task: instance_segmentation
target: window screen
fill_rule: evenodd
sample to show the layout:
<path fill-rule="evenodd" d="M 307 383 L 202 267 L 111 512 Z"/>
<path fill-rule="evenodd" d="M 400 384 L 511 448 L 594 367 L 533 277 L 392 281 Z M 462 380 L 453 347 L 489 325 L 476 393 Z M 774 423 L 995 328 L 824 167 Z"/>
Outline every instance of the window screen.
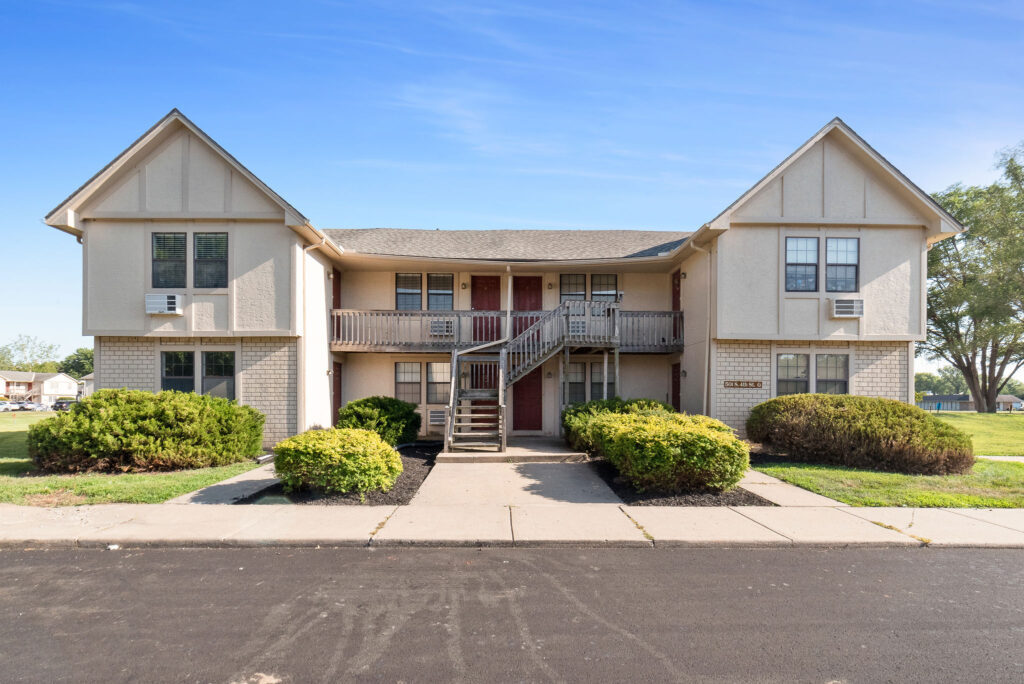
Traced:
<path fill-rule="evenodd" d="M 845 354 L 817 354 L 816 359 L 816 378 L 815 389 L 816 393 L 839 394 L 848 394 L 849 368 L 849 356 Z"/>
<path fill-rule="evenodd" d="M 152 288 L 186 288 L 186 233 L 152 233 Z"/>
<path fill-rule="evenodd" d="M 194 352 L 188 351 L 163 351 L 161 355 L 161 390 L 174 390 L 184 392 L 195 392 Z"/>
<path fill-rule="evenodd" d="M 450 371 L 451 365 L 447 362 L 429 362 L 427 365 L 427 404 L 447 404 L 450 393 Z"/>
<path fill-rule="evenodd" d="M 566 402 L 569 405 L 586 402 L 586 398 L 585 394 L 586 390 L 586 364 L 581 362 L 570 362 L 566 368 L 568 384 Z"/>
<path fill-rule="evenodd" d="M 422 280 L 421 273 L 396 273 L 396 310 L 421 310 Z"/>
<path fill-rule="evenodd" d="M 202 353 L 203 361 L 202 392 L 204 394 L 231 399 L 235 398 L 234 382 L 235 376 L 235 353 L 231 351 L 206 351 Z"/>
<path fill-rule="evenodd" d="M 568 300 L 586 300 L 586 274 L 561 274 L 560 279 L 560 302 L 564 302 Z"/>
<path fill-rule="evenodd" d="M 453 310 L 454 288 L 454 278 L 453 274 L 427 274 L 427 285 L 428 291 L 427 308 L 430 310 L 443 310 L 448 311 Z"/>
<path fill-rule="evenodd" d="M 817 280 L 818 274 L 818 238 L 786 237 L 786 291 L 797 292 L 818 292 Z"/>
<path fill-rule="evenodd" d="M 603 362 L 595 362 L 591 364 L 591 400 L 600 399 L 604 399 L 603 390 L 603 373 L 604 363 Z M 608 390 L 607 397 L 612 399 L 615 395 L 615 390 L 614 379 L 609 372 Z"/>
<path fill-rule="evenodd" d="M 809 389 L 809 354 L 802 354 L 784 353 L 777 356 L 777 396 L 790 394 L 807 393 Z"/>
<path fill-rule="evenodd" d="M 228 233 L 194 233 L 194 262 L 193 279 L 195 288 L 225 288 L 228 284 Z"/>
<path fill-rule="evenodd" d="M 421 364 L 417 362 L 396 362 L 395 367 L 395 398 L 418 405 L 421 400 Z"/>
<path fill-rule="evenodd" d="M 826 292 L 854 292 L 858 291 L 859 251 L 859 238 L 826 238 Z"/>
<path fill-rule="evenodd" d="M 593 274 L 591 277 L 591 299 L 594 301 L 611 301 L 613 302 L 617 300 L 617 274 Z"/>

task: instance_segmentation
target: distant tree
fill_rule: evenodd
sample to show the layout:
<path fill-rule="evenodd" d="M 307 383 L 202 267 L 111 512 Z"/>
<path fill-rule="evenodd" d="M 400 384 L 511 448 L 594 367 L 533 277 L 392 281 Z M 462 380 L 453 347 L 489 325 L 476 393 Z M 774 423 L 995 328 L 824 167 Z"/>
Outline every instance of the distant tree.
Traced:
<path fill-rule="evenodd" d="M 14 341 L 6 345 L 0 346 L 0 362 L 6 368 L 13 370 L 43 372 L 57 372 L 59 367 L 56 358 L 58 354 L 58 345 L 45 343 L 33 336 L 19 335 Z"/>
<path fill-rule="evenodd" d="M 938 375 L 943 384 L 944 390 L 941 394 L 964 394 L 968 393 L 968 387 L 963 375 L 960 371 L 951 366 L 946 366 L 938 369 Z"/>
<path fill-rule="evenodd" d="M 1007 380 L 1003 388 L 1002 393 L 1012 395 L 1024 399 L 1024 382 L 1012 378 Z"/>
<path fill-rule="evenodd" d="M 81 379 L 81 377 L 94 371 L 94 353 L 92 348 L 83 347 L 78 349 L 73 353 L 60 362 L 58 368 L 59 372 L 65 373 L 77 379 Z"/>
<path fill-rule="evenodd" d="M 1003 154 L 998 162 L 1003 177 L 986 187 L 954 185 L 934 195 L 937 201 L 970 230 L 935 244 L 928 254 L 928 335 L 921 347 L 923 354 L 933 359 L 944 359 L 961 374 L 979 412 L 995 412 L 996 398 L 1009 378 L 1024 365 L 1024 144 Z"/>

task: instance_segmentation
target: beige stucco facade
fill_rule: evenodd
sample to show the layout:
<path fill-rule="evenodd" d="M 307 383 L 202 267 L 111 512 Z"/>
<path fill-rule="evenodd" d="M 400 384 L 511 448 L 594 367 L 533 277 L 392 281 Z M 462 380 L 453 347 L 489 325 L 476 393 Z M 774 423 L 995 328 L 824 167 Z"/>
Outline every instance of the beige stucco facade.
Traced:
<path fill-rule="evenodd" d="M 516 277 L 532 278 L 541 311 L 553 311 L 560 306 L 562 276 L 583 276 L 585 299 L 594 298 L 595 275 L 615 283 L 617 320 L 622 326 L 622 348 L 580 345 L 539 360 L 538 425 L 519 432 L 557 435 L 560 411 L 569 398 L 600 398 L 606 366 L 615 395 L 668 400 L 688 412 L 715 415 L 741 431 L 750 407 L 779 393 L 779 355 L 797 354 L 814 373 L 819 355 L 841 355 L 848 370 L 843 386 L 851 393 L 913 401 L 913 343 L 924 339 L 926 257 L 929 244 L 964 229 L 840 121 L 831 122 L 711 222 L 669 247 L 609 257 L 519 259 L 488 255 L 465 258 L 456 252 L 403 256 L 401 243 L 375 252 L 355 249 L 319 230 L 176 110 L 47 216 L 48 224 L 79 237 L 83 248 L 83 332 L 96 338 L 95 386 L 159 390 L 163 383 L 162 353 L 178 351 L 228 351 L 234 363 L 234 398 L 267 414 L 267 445 L 298 431 L 335 422 L 335 407 L 366 396 L 396 394 L 396 364 L 420 364 L 419 400 L 424 435 L 437 435 L 448 400 L 435 387 L 434 400 L 427 400 L 427 364 L 449 363 L 460 335 L 473 334 L 474 275 L 500 277 L 495 317 L 501 334 L 519 335 L 525 325 L 504 318 Z M 451 310 L 426 312 L 427 292 L 418 312 L 398 311 L 396 274 L 419 274 L 425 290 L 429 274 L 451 274 Z M 197 232 L 227 235 L 225 287 L 196 289 L 194 240 Z M 185 234 L 185 287 L 154 288 L 153 234 Z M 787 239 L 811 237 L 816 257 L 801 264 L 817 270 L 814 290 L 791 291 L 787 283 Z M 828 250 L 834 239 L 856 240 L 856 287 L 830 293 Z M 177 294 L 180 308 L 175 314 L 146 313 L 146 295 Z M 861 314 L 839 316 L 832 306 L 837 299 L 856 300 Z M 505 394 L 510 427 L 515 424 L 517 382 Z M 204 387 L 196 370 L 195 389 Z"/>

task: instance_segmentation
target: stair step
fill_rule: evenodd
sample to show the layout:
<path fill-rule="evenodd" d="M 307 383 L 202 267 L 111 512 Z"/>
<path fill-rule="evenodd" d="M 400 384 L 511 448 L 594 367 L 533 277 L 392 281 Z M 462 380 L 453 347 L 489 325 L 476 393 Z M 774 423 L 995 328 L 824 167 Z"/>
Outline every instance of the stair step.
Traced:
<path fill-rule="evenodd" d="M 496 399 L 498 396 L 498 389 L 459 389 L 457 397 L 459 399 Z"/>
<path fill-rule="evenodd" d="M 467 432 L 459 432 L 457 431 L 453 433 L 453 437 L 470 437 L 474 438 L 487 437 L 497 437 L 501 434 L 497 431 L 472 430 Z"/>
<path fill-rule="evenodd" d="M 469 355 L 460 355 L 460 362 L 466 363 L 467 362 L 498 362 L 500 358 L 498 355 L 490 354 L 481 354 L 479 355 L 471 354 Z"/>
<path fill-rule="evenodd" d="M 457 427 L 465 426 L 476 427 L 497 427 L 500 421 L 494 420 L 463 420 L 465 421 L 456 420 L 453 424 Z"/>

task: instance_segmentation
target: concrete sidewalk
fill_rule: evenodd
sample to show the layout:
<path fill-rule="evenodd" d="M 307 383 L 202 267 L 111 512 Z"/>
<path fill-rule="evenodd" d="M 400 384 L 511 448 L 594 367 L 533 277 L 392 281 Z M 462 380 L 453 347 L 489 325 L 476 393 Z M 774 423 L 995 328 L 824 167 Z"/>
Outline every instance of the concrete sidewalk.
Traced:
<path fill-rule="evenodd" d="M 1024 509 L 981 510 L 971 509 L 906 509 L 817 506 L 771 507 L 670 507 L 587 504 L 511 505 L 307 506 L 281 505 L 249 506 L 214 505 L 206 506 L 116 504 L 54 508 L 39 508 L 0 503 L 0 548 L 119 546 L 125 547 L 326 546 L 695 546 L 699 547 L 886 546 L 924 546 L 1024 548 Z"/>

